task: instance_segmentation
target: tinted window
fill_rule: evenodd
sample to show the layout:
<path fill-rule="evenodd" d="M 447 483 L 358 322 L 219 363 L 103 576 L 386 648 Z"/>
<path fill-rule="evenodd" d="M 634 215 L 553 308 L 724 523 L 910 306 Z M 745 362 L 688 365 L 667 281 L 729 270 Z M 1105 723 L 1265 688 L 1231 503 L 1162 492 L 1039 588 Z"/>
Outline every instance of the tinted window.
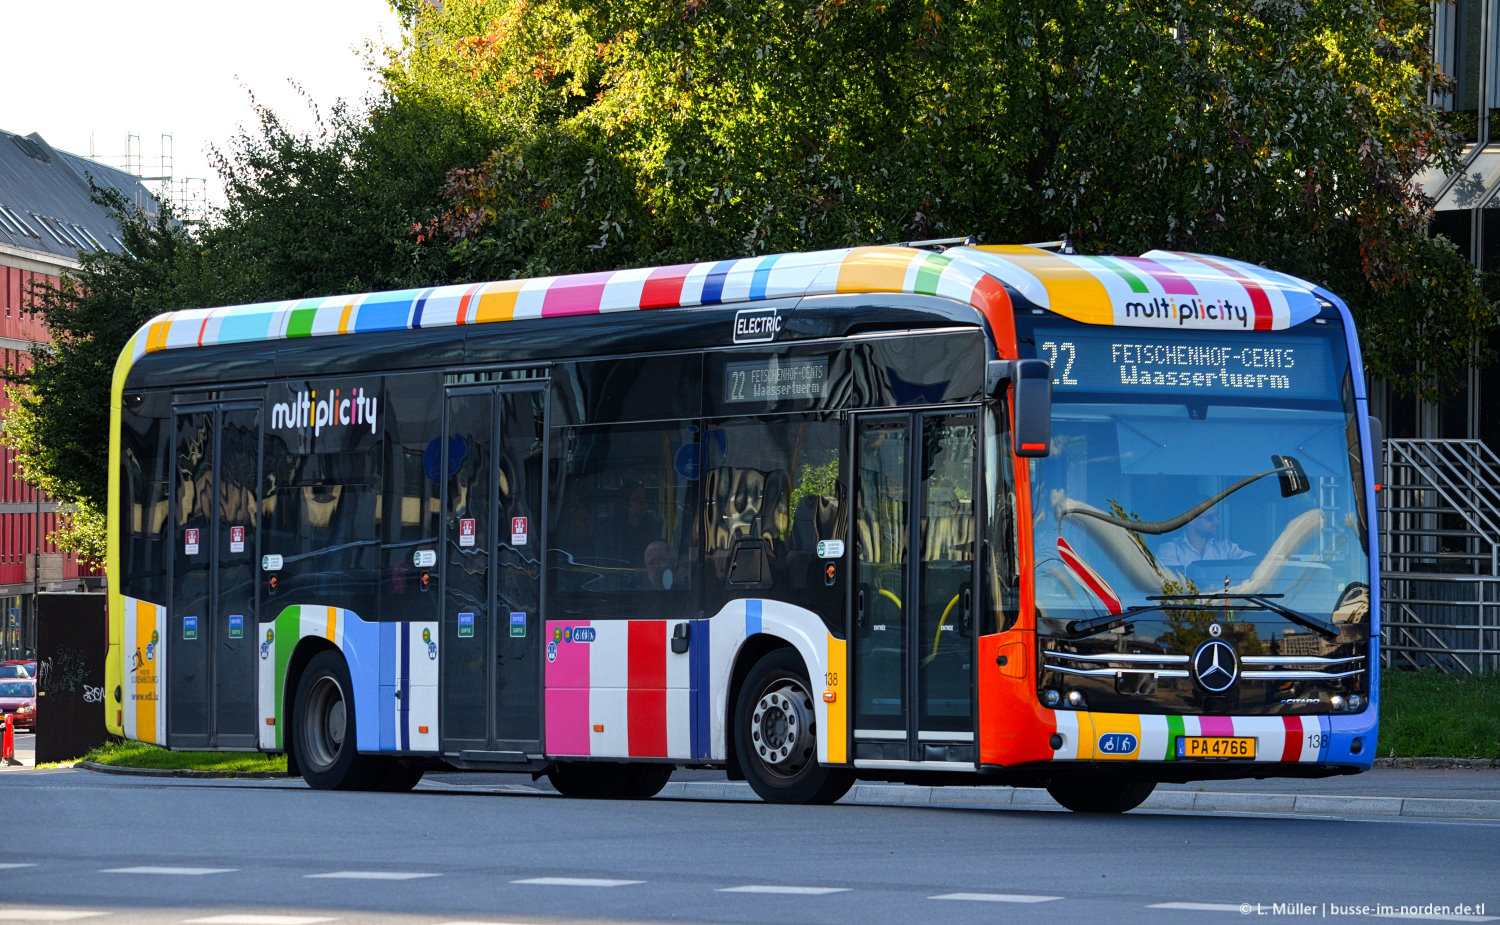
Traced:
<path fill-rule="evenodd" d="M 363 617 L 374 618 L 376 589 L 381 569 L 376 523 L 382 468 L 379 433 L 385 408 L 380 379 L 284 383 L 269 388 L 265 440 L 262 553 L 283 556 L 274 595 L 263 605 L 268 617 L 279 611 L 278 601 L 344 607 Z"/>
<path fill-rule="evenodd" d="M 552 435 L 552 488 L 548 531 L 549 606 L 554 612 L 595 616 L 674 616 L 689 613 L 693 602 L 694 536 L 699 474 L 698 437 L 695 426 L 674 422 L 669 424 L 557 428 Z"/>
<path fill-rule="evenodd" d="M 712 614 L 733 598 L 748 596 L 777 598 L 815 611 L 841 636 L 840 602 L 842 598 L 841 551 L 825 546 L 821 557 L 818 550 L 819 541 L 845 539 L 844 512 L 841 483 L 841 429 L 835 417 L 807 415 L 717 422 L 709 425 L 705 442 L 707 461 L 704 473 L 705 608 Z"/>
<path fill-rule="evenodd" d="M 116 513 L 120 527 L 122 592 L 128 596 L 161 604 L 166 603 L 166 544 L 168 533 L 170 470 L 170 403 L 165 393 L 125 396 L 121 417 L 120 508 Z"/>

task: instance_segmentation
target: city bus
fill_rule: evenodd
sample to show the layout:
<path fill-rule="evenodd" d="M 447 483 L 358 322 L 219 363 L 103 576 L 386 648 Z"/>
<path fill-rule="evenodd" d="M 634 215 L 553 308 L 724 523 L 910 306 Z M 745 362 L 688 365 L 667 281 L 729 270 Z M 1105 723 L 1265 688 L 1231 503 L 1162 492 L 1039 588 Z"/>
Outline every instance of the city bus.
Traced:
<path fill-rule="evenodd" d="M 719 769 L 769 802 L 828 803 L 859 781 L 1040 786 L 1073 811 L 1121 812 L 1141 804 L 1159 781 L 1348 774 L 1370 768 L 1376 750 L 1378 625 L 1372 428 L 1354 323 L 1338 296 L 1306 281 L 1230 259 L 1167 251 L 1117 257 L 951 241 L 868 247 L 181 311 L 151 319 L 122 350 L 111 391 L 106 724 L 113 734 L 170 748 L 278 752 L 314 788 L 408 790 L 434 768 L 531 773 L 569 796 L 643 798 L 658 794 L 675 768 Z"/>

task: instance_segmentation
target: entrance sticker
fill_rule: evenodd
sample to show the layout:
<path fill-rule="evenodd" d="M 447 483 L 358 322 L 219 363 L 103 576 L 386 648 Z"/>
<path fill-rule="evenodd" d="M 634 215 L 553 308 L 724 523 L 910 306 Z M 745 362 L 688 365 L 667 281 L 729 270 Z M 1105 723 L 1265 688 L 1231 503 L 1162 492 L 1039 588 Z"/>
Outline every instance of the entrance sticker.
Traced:
<path fill-rule="evenodd" d="M 512 612 L 510 615 L 510 636 L 514 638 L 521 638 L 526 636 L 526 632 L 527 618 L 525 612 Z"/>
<path fill-rule="evenodd" d="M 475 537 L 476 531 L 476 519 L 472 518 L 463 518 L 458 521 L 459 529 L 459 543 L 460 547 L 474 547 L 476 541 Z"/>
<path fill-rule="evenodd" d="M 243 638 L 243 633 L 244 619 L 243 615 L 234 614 L 229 616 L 229 638 L 236 639 Z"/>
<path fill-rule="evenodd" d="M 200 530 L 197 528 L 187 528 L 184 532 L 184 547 L 185 555 L 193 556 L 199 554 L 200 542 Z"/>
<path fill-rule="evenodd" d="M 241 526 L 230 526 L 230 553 L 240 553 L 244 552 L 245 546 L 245 527 Z"/>
<path fill-rule="evenodd" d="M 458 613 L 458 636 L 461 638 L 472 638 L 474 635 L 474 614 L 471 612 Z"/>
<path fill-rule="evenodd" d="M 511 517 L 511 545 L 516 546 L 526 545 L 528 541 L 528 517 Z"/>
<path fill-rule="evenodd" d="M 195 640 L 198 635 L 198 618 L 195 616 L 185 616 L 183 619 L 183 640 Z"/>

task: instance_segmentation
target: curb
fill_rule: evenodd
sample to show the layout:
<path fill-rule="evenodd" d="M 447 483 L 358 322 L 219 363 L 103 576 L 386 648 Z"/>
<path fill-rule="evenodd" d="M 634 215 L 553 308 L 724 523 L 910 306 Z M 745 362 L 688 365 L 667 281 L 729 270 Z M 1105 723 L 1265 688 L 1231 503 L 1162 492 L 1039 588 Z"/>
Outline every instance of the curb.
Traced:
<path fill-rule="evenodd" d="M 1500 759 L 1442 758 L 1381 758 L 1375 760 L 1374 767 L 1381 769 L 1471 769 L 1475 770 L 1486 769 L 1500 769 Z"/>
<path fill-rule="evenodd" d="M 1141 809 L 1181 811 L 1333 815 L 1359 815 L 1500 820 L 1500 800 L 1383 797 L 1158 790 L 1142 804 Z M 1013 807 L 1062 809 L 1043 789 L 1001 787 L 938 787 L 889 784 L 857 784 L 839 803 L 888 805 L 901 804 L 959 807 Z M 660 795 L 667 798 L 745 801 L 759 800 L 744 782 L 669 782 Z"/>
<path fill-rule="evenodd" d="M 231 779 L 236 778 L 259 779 L 283 779 L 291 776 L 285 772 L 253 772 L 219 771 L 188 769 L 171 769 L 143 768 L 107 765 L 89 761 L 81 760 L 73 763 L 73 767 L 110 774 L 162 777 L 214 779 Z"/>
<path fill-rule="evenodd" d="M 1139 808 L 1147 810 L 1285 814 L 1384 816 L 1392 817 L 1500 820 L 1500 800 L 1414 797 L 1215 792 L 1172 789 L 1155 791 Z M 978 808 L 1008 807 L 1063 810 L 1043 789 L 996 786 L 940 787 L 877 783 L 855 785 L 838 803 L 858 805 L 915 805 Z M 746 782 L 669 781 L 658 796 L 667 799 L 760 802 Z M 172 778 L 224 779 L 290 779 L 285 772 L 243 772 L 137 768 L 107 765 L 81 760 L 72 766 L 102 773 Z M 1496 767 L 1493 762 L 1469 764 L 1415 765 L 1411 767 Z M 531 787 L 504 787 L 544 796 L 552 793 Z M 1455 761 L 1459 759 L 1395 759 L 1399 761 Z M 468 789 L 460 785 L 441 789 Z"/>

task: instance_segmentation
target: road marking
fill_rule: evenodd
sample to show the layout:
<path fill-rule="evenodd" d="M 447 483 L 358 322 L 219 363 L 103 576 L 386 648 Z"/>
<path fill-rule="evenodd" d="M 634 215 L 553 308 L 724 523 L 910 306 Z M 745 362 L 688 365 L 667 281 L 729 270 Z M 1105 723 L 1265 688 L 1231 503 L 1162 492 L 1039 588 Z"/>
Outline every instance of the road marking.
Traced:
<path fill-rule="evenodd" d="M 934 900 L 973 901 L 978 902 L 1039 903 L 1058 900 L 1063 897 L 1022 894 L 1000 894 L 960 892 L 931 896 L 927 899 Z"/>
<path fill-rule="evenodd" d="M 45 922 L 61 922 L 109 914 L 105 912 L 64 909 L 0 909 L 0 921 Z M 36 866 L 34 865 L 10 865 L 14 866 Z"/>
<path fill-rule="evenodd" d="M 384 880 L 401 881 L 442 876 L 437 873 L 412 872 L 374 871 L 337 871 L 319 874 L 305 875 L 305 879 L 344 879 L 367 880 Z"/>
<path fill-rule="evenodd" d="M 1244 904 L 1214 903 L 1173 902 L 1148 905 L 1147 908 L 1168 909 L 1188 911 L 1209 911 L 1242 913 L 1250 907 Z"/>
<path fill-rule="evenodd" d="M 334 917 L 320 917 L 256 914 L 225 914 L 216 916 L 185 920 L 184 925 L 315 925 L 321 923 L 337 921 Z"/>
<path fill-rule="evenodd" d="M 166 875 L 197 876 L 233 872 L 239 870 L 234 868 L 173 867 L 155 866 L 140 866 L 134 867 L 101 870 L 103 873 L 155 875 Z"/>
<path fill-rule="evenodd" d="M 716 892 L 770 894 L 809 895 L 823 895 L 849 891 L 849 888 L 838 888 L 776 885 L 747 885 L 738 887 L 717 889 Z"/>
<path fill-rule="evenodd" d="M 590 878 L 541 877 L 510 881 L 514 884 L 561 886 L 612 887 L 640 884 L 646 882 L 639 880 L 625 880 Z"/>
<path fill-rule="evenodd" d="M 32 863 L 0 863 L 0 870 L 2 870 L 35 867 L 38 864 Z"/>

